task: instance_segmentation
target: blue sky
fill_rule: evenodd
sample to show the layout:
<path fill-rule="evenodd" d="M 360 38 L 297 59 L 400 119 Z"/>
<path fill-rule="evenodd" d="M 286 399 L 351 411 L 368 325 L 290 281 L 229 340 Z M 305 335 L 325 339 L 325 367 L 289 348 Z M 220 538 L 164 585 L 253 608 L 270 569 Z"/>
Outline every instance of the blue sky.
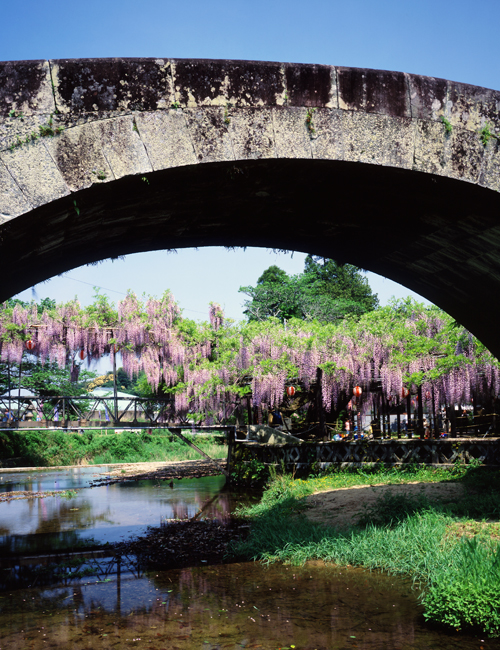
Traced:
<path fill-rule="evenodd" d="M 405 71 L 500 89 L 499 0 L 456 1 L 354 0 L 339 2 L 335 0 L 280 1 L 148 0 L 140 2 L 125 0 L 88 0 L 84 3 L 56 0 L 49 3 L 29 0 L 24 2 L 3 2 L 0 25 L 0 60 L 100 57 L 156 57 L 246 59 L 315 63 Z M 78 295 L 83 305 L 92 299 L 94 285 L 103 287 L 113 301 L 119 300 L 128 289 L 159 296 L 167 288 L 171 289 L 188 317 L 205 319 L 210 301 L 221 302 L 230 318 L 241 319 L 242 294 L 238 294 L 238 286 L 253 284 L 265 268 L 275 263 L 291 273 L 303 271 L 303 255 L 282 256 L 260 249 L 232 252 L 221 249 L 199 249 L 170 254 L 159 252 L 129 256 L 124 261 L 106 262 L 94 267 L 82 267 L 20 294 L 23 299 L 49 296 L 63 301 Z M 415 295 L 388 280 L 369 274 L 370 283 L 384 304 L 390 296 Z"/>

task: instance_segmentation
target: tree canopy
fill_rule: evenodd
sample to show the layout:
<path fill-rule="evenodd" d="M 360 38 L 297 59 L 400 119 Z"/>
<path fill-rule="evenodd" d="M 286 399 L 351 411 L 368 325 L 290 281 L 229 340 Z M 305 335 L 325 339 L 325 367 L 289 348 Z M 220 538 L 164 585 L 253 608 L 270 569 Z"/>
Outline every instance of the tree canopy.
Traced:
<path fill-rule="evenodd" d="M 285 271 L 274 265 L 268 268 L 259 278 L 255 287 L 240 287 L 240 292 L 248 296 L 244 304 L 245 308 L 244 312 L 250 320 L 261 320 L 271 317 L 275 317 L 282 321 L 294 318 L 332 322 L 350 315 L 358 316 L 378 307 L 378 297 L 373 293 L 363 272 L 353 265 L 342 265 L 332 260 L 307 255 L 305 262 L 305 269 L 303 273 L 290 277 Z"/>

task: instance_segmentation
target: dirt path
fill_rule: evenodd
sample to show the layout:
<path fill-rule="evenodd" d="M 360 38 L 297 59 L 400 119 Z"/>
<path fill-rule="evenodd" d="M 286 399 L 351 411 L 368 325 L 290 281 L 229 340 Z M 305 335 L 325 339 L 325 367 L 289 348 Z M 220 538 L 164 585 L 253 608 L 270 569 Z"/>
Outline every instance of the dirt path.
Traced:
<path fill-rule="evenodd" d="M 448 482 L 434 483 L 415 482 L 407 484 L 387 485 L 359 486 L 319 492 L 309 496 L 305 500 L 308 508 L 305 513 L 310 521 L 343 528 L 355 524 L 364 511 L 365 507 L 373 506 L 377 500 L 387 494 L 404 494 L 411 496 L 424 495 L 430 500 L 437 500 L 452 501 L 463 495 L 464 489 L 462 484 Z"/>

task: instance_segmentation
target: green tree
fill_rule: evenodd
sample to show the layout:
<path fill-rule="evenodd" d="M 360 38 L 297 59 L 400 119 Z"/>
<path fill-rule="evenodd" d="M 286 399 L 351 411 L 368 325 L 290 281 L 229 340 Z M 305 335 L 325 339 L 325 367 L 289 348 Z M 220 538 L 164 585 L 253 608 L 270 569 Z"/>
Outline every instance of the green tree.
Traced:
<path fill-rule="evenodd" d="M 294 318 L 331 322 L 349 315 L 360 315 L 378 307 L 378 299 L 371 289 L 361 270 L 351 265 L 341 265 L 332 260 L 314 257 L 308 255 L 306 261 L 304 273 L 294 276 L 288 276 L 285 271 L 274 265 L 265 270 L 258 280 L 256 286 L 240 287 L 239 291 L 249 297 L 244 304 L 244 312 L 250 321 L 276 317 L 282 321 Z"/>
<path fill-rule="evenodd" d="M 97 374 L 84 369 L 80 370 L 78 382 L 71 381 L 71 375 L 69 366 L 61 369 L 56 362 L 47 362 L 43 365 L 36 362 L 23 360 L 21 368 L 21 376 L 19 377 L 19 365 L 11 363 L 9 369 L 7 363 L 0 363 L 0 392 L 6 392 L 9 388 L 9 378 L 10 380 L 10 389 L 15 391 L 19 385 L 19 379 L 22 388 L 28 389 L 36 394 L 44 397 L 59 396 L 77 396 L 86 394 L 85 387 Z"/>
<path fill-rule="evenodd" d="M 305 260 L 305 268 L 304 272 L 308 277 L 316 295 L 326 295 L 333 299 L 340 299 L 359 304 L 364 313 L 378 308 L 378 296 L 372 292 L 367 279 L 362 270 L 352 264 L 341 264 L 331 259 L 308 255 Z"/>
<path fill-rule="evenodd" d="M 289 282 L 290 278 L 285 271 L 275 265 L 273 265 L 266 269 L 257 281 L 258 285 L 268 284 L 272 284 L 285 285 Z"/>

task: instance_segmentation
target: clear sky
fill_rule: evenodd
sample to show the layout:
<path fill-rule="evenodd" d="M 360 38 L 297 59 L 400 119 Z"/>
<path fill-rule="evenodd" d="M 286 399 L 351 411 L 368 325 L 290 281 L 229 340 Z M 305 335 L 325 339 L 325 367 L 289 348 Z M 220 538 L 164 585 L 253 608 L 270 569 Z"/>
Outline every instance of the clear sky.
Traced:
<path fill-rule="evenodd" d="M 188 2 L 180 0 L 88 0 L 82 4 L 66 0 L 11 2 L 3 0 L 0 21 L 0 60 L 101 57 L 155 57 L 265 60 L 314 63 L 404 71 L 500 89 L 500 0 L 455 1 L 431 0 L 343 0 L 282 1 L 278 0 L 192 0 Z M 303 271 L 303 255 L 283 256 L 260 249 L 232 252 L 213 248 L 180 251 L 176 254 L 157 252 L 128 256 L 125 261 L 106 262 L 94 267 L 82 267 L 20 294 L 23 299 L 51 297 L 59 301 L 78 296 L 84 305 L 92 300 L 93 286 L 101 286 L 115 302 L 130 288 L 140 294 L 160 295 L 169 287 L 188 317 L 206 319 L 210 300 L 221 303 L 230 317 L 240 319 L 243 296 L 237 292 L 240 285 L 254 284 L 263 270 L 274 263 L 291 273 Z M 390 296 L 415 295 L 388 280 L 369 274 L 369 282 L 384 304 Z"/>

